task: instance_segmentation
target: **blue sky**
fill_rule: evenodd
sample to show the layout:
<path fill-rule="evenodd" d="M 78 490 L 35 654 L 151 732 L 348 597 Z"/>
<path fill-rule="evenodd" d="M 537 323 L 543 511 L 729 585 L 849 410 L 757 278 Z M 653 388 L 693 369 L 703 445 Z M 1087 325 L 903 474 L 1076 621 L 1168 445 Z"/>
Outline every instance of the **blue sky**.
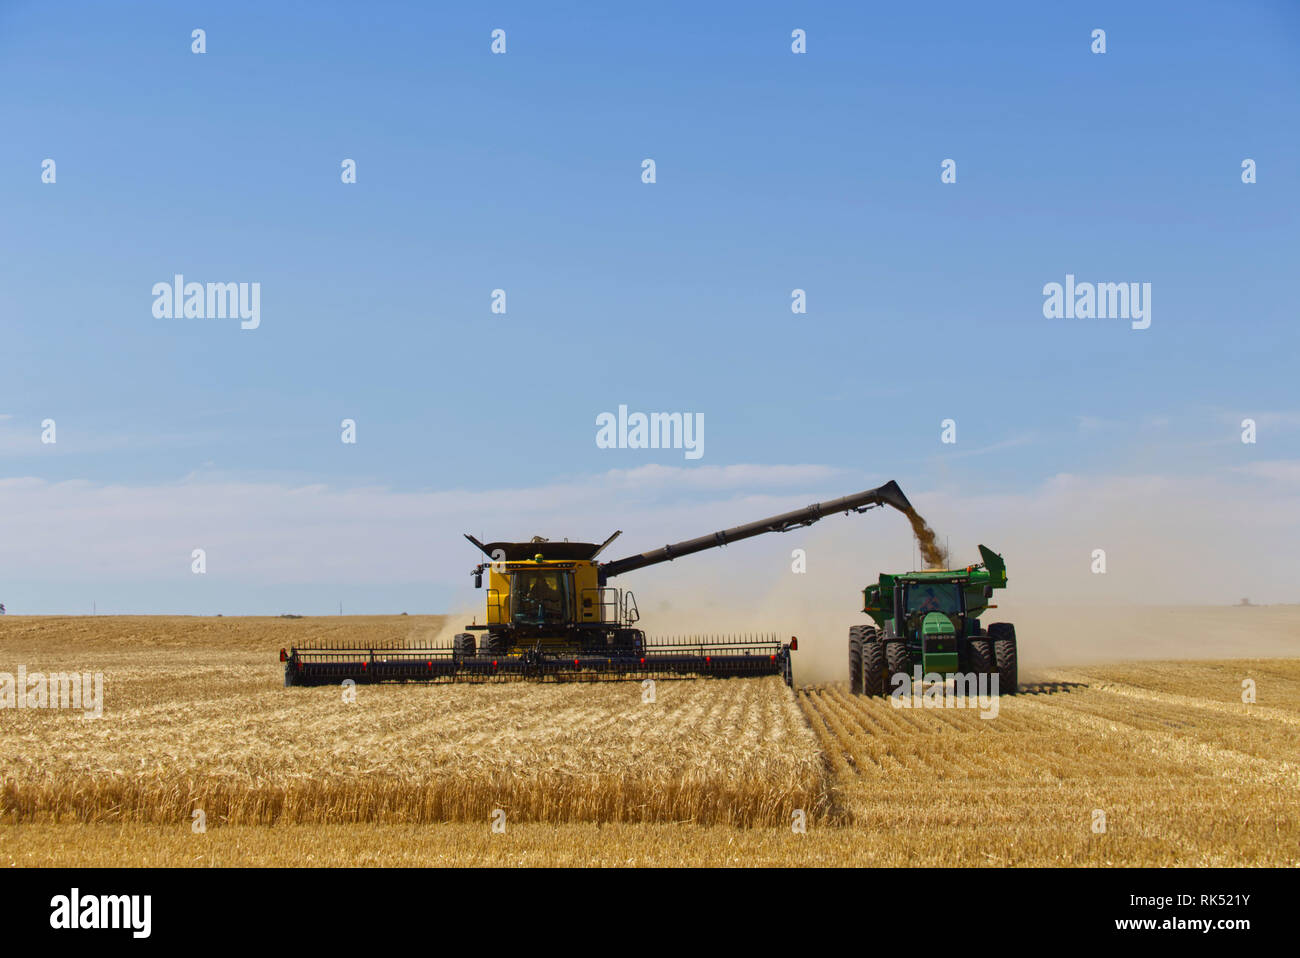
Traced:
<path fill-rule="evenodd" d="M 5 346 L 0 408 L 0 597 L 15 611 L 81 611 L 85 598 L 136 611 L 328 611 L 341 591 L 357 611 L 445 608 L 465 578 L 453 527 L 507 539 L 552 515 L 551 534 L 602 538 L 608 523 L 642 522 L 637 549 L 705 509 L 705 518 L 747 520 L 750 506 L 800 504 L 896 477 L 925 512 L 925 492 L 966 521 L 960 496 L 1039 497 L 1055 477 L 1159 477 L 1217 485 L 1212 492 L 1294 504 L 1300 452 L 1295 280 L 1300 252 L 1300 8 L 1287 3 L 912 5 L 495 5 L 38 4 L 0 2 L 0 314 Z M 706 422 L 706 452 L 597 449 L 594 417 L 625 403 L 633 410 L 701 412 Z M 1151 283 L 1152 322 L 1044 319 L 1042 287 L 1071 273 L 1081 281 Z M 262 323 L 153 317 L 151 287 L 178 273 L 198 282 L 260 282 Z M 488 491 L 446 508 L 446 524 L 411 519 L 408 571 L 373 572 L 395 532 L 376 518 L 410 499 Z M 229 545 L 206 579 L 192 577 L 184 543 L 225 535 Z M 275 501 L 341 495 L 266 539 Z M 582 489 L 592 511 L 545 511 L 560 489 Z M 356 490 L 376 490 L 342 533 L 337 512 Z M 1231 546 L 1268 564 L 1268 548 L 1247 538 Z M 1243 417 L 1260 421 L 1257 444 L 1238 441 Z M 341 419 L 357 420 L 358 443 L 339 442 Z M 489 312 L 492 289 L 507 290 L 507 314 Z M 957 444 L 940 443 L 942 419 L 957 420 Z M 58 443 L 40 444 L 44 418 L 57 420 Z M 506 30 L 507 54 L 490 54 L 492 29 Z M 808 313 L 791 314 L 793 288 L 807 290 Z M 792 29 L 807 30 L 807 54 L 790 52 Z M 342 159 L 357 161 L 357 184 L 340 183 Z M 1245 157 L 1257 161 L 1258 183 L 1240 182 Z M 207 53 L 190 52 L 192 29 L 206 30 Z M 945 158 L 957 161 L 957 183 L 939 182 Z M 1092 29 L 1106 30 L 1106 53 L 1090 52 Z M 57 161 L 57 183 L 41 183 L 43 159 Z M 645 157 L 656 160 L 657 183 L 640 182 Z"/>

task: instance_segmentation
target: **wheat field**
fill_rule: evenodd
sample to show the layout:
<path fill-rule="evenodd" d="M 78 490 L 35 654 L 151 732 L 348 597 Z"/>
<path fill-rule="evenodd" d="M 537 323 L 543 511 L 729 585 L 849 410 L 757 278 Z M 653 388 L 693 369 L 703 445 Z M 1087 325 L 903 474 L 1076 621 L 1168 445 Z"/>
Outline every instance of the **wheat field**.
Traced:
<path fill-rule="evenodd" d="M 831 814 L 878 838 L 877 864 L 903 864 L 920 860 L 999 865 L 1173 865 L 1300 864 L 1300 660 L 1267 659 L 1130 665 L 1046 670 L 1026 685 L 1025 694 L 1000 699 L 997 718 L 983 720 L 977 710 L 894 709 L 888 700 L 851 696 L 842 685 L 804 690 L 800 699 L 833 770 Z M 1241 682 L 1252 678 L 1264 696 L 1254 705 L 1241 703 Z"/>
<path fill-rule="evenodd" d="M 998 717 L 985 721 L 976 710 L 909 710 L 854 696 L 837 683 L 791 691 L 777 679 L 661 681 L 648 704 L 638 683 L 360 686 L 353 705 L 334 687 L 283 689 L 276 653 L 282 645 L 337 640 L 429 642 L 443 631 L 440 617 L 241 618 L 12 616 L 0 619 L 0 670 L 103 670 L 104 717 L 84 720 L 77 712 L 0 709 L 0 864 L 145 865 L 753 865 L 1297 865 L 1300 856 L 1300 659 L 1157 662 L 1052 669 L 1025 676 L 1028 694 L 1001 699 Z M 1246 678 L 1258 687 L 1257 703 L 1240 701 Z M 195 809 L 206 816 L 206 833 L 192 830 Z M 504 833 L 490 827 L 495 809 L 504 811 Z M 808 827 L 791 829 L 796 811 Z"/>
<path fill-rule="evenodd" d="M 659 681 L 652 702 L 645 702 L 640 683 L 396 685 L 358 686 L 351 704 L 337 687 L 283 689 L 277 648 L 294 640 L 339 638 L 331 620 L 107 620 L 110 630 L 80 643 L 89 620 L 32 620 L 28 632 L 5 621 L 7 658 L 28 642 L 27 668 L 105 670 L 104 717 L 87 721 L 77 712 L 8 711 L 0 736 L 0 811 L 6 821 L 174 823 L 201 809 L 211 825 L 333 823 L 413 823 L 485 821 L 498 808 L 512 821 L 684 822 L 749 826 L 783 823 L 796 807 L 819 820 L 826 804 L 824 766 L 811 732 L 788 689 L 776 678 L 757 681 Z M 344 624 L 351 638 L 425 640 L 437 623 L 398 619 Z"/>

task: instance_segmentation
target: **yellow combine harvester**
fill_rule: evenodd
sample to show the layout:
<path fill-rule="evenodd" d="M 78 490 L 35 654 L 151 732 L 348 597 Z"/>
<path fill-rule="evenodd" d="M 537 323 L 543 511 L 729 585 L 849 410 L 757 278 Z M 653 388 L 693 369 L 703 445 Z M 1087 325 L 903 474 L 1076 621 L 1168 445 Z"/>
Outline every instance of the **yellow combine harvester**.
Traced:
<path fill-rule="evenodd" d="M 774 637 L 704 637 L 681 640 L 648 640 L 637 624 L 640 618 L 633 592 L 609 584 L 612 579 L 632 571 L 769 532 L 781 532 L 810 525 L 826 515 L 864 511 L 885 504 L 909 513 L 911 505 L 893 480 L 884 486 L 603 564 L 597 558 L 620 533 L 616 532 L 603 543 L 533 541 L 484 543 L 466 536 L 487 558 L 472 570 L 476 587 L 482 588 L 487 575 L 486 622 L 467 625 L 448 648 L 349 646 L 298 648 L 281 652 L 287 686 L 335 683 L 348 679 L 359 682 L 530 679 L 581 680 L 641 678 L 696 675 L 726 677 L 778 675 L 791 682 L 791 654 L 798 642 L 782 643 Z"/>

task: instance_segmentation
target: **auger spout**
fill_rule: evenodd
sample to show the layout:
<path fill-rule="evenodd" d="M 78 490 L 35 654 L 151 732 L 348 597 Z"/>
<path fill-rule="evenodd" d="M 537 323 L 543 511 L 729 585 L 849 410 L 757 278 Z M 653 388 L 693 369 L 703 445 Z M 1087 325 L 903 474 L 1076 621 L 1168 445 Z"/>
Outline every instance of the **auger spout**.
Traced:
<path fill-rule="evenodd" d="M 781 532 L 810 525 L 824 517 L 838 513 L 861 512 L 874 507 L 889 505 L 905 514 L 913 511 L 910 503 L 896 482 L 892 480 L 882 486 L 822 503 L 815 503 L 804 508 L 662 547 L 651 551 L 602 564 L 600 568 L 602 581 L 632 571 L 770 532 Z"/>

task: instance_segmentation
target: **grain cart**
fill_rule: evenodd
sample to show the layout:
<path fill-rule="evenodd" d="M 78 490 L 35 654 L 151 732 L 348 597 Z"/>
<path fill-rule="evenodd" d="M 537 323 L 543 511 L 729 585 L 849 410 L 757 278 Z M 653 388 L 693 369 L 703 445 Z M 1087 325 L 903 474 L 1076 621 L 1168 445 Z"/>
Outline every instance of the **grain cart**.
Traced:
<path fill-rule="evenodd" d="M 994 623 L 982 628 L 978 617 L 995 606 L 988 603 L 994 591 L 1007 585 L 1006 567 L 1002 557 L 980 544 L 981 563 L 958 569 L 943 569 L 880 575 L 877 583 L 864 588 L 864 611 L 875 624 L 852 626 L 849 631 L 849 671 L 851 692 L 878 697 L 891 691 L 890 678 L 900 672 L 911 675 L 918 664 L 927 675 L 932 673 L 947 677 L 957 673 L 998 676 L 999 694 L 1014 694 L 1019 690 L 1015 627 L 1008 623 Z"/>
<path fill-rule="evenodd" d="M 790 653 L 797 649 L 797 639 L 783 644 L 774 636 L 706 636 L 652 640 L 638 627 L 640 617 L 633 593 L 609 583 L 627 573 L 769 532 L 781 532 L 807 526 L 830 514 L 860 512 L 887 504 L 908 514 L 912 508 L 894 481 L 883 486 L 610 562 L 598 562 L 598 556 L 620 533 L 599 544 L 541 539 L 484 543 L 465 535 L 487 558 L 471 570 L 477 588 L 487 585 L 485 622 L 465 626 L 448 649 L 345 644 L 281 649 L 286 685 L 336 684 L 349 678 L 355 682 L 530 679 L 581 680 L 690 676 L 741 677 L 776 675 L 792 682 Z"/>

